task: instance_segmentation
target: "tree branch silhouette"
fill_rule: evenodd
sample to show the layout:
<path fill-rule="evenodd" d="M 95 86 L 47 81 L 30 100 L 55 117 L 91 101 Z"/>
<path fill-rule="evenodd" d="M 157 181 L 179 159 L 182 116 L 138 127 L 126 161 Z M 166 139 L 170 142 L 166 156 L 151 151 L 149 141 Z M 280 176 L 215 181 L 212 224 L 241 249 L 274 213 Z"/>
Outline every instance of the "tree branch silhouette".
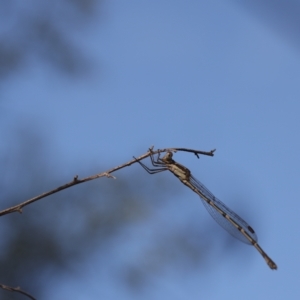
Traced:
<path fill-rule="evenodd" d="M 204 151 L 185 148 L 168 148 L 155 150 L 151 147 L 148 152 L 128 162 L 123 164 L 101 173 L 94 175 L 81 179 L 78 178 L 78 175 L 75 175 L 72 181 L 56 188 L 52 190 L 41 194 L 9 208 L 0 211 L 0 216 L 16 212 L 22 213 L 22 208 L 36 201 L 58 192 L 76 185 L 102 177 L 116 178 L 110 174 L 125 167 L 127 167 L 135 163 L 148 157 L 153 154 L 157 154 L 170 151 L 171 152 L 183 151 L 187 152 L 191 152 L 195 154 L 199 159 L 199 154 L 209 156 L 213 156 L 216 149 L 212 150 L 208 152 Z"/>

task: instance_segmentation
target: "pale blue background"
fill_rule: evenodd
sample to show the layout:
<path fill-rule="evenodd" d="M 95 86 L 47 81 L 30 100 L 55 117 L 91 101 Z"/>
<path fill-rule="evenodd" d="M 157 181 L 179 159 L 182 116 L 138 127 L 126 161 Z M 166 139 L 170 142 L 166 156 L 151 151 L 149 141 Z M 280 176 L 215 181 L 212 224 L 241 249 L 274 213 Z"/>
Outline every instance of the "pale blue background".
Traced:
<path fill-rule="evenodd" d="M 188 154 L 178 154 L 177 159 L 192 170 L 194 175 L 230 207 L 241 214 L 256 229 L 260 244 L 278 265 L 278 271 L 271 271 L 255 249 L 232 239 L 231 243 L 239 243 L 233 255 L 222 255 L 222 250 L 212 252 L 206 264 L 185 273 L 183 267 L 169 266 L 152 278 L 142 291 L 134 293 L 114 280 L 114 268 L 119 264 L 130 264 L 136 261 L 136 248 L 147 243 L 147 230 L 160 230 L 148 220 L 143 226 L 144 230 L 134 227 L 129 235 L 140 234 L 132 243 L 125 235 L 121 247 L 117 245 L 104 260 L 98 258 L 96 249 L 91 263 L 82 266 L 82 272 L 71 277 L 57 280 L 49 290 L 49 299 L 275 299 L 300 299 L 299 184 L 299 116 L 300 74 L 299 45 L 284 30 L 280 31 L 281 24 L 233 1 L 108 1 L 103 4 L 102 11 L 87 27 L 70 29 L 70 37 L 76 41 L 94 63 L 94 67 L 87 77 L 70 78 L 57 73 L 48 65 L 32 60 L 27 68 L 6 80 L 1 89 L 2 109 L 1 124 L 7 128 L 14 128 L 19 120 L 35 125 L 37 131 L 51 140 L 49 152 L 55 153 L 54 163 L 59 163 L 63 174 L 73 176 L 78 170 L 74 161 L 88 162 L 99 160 L 112 167 L 130 160 L 133 155 L 141 155 L 153 144 L 156 148 L 175 147 L 187 147 L 204 150 L 217 149 L 214 158 L 203 157 L 199 160 Z M 180 197 L 185 201 L 176 200 L 172 209 L 157 218 L 174 226 L 185 222 L 180 213 L 188 205 L 186 215 L 200 218 L 194 223 L 201 227 L 201 220 L 210 218 L 195 194 L 182 185 Z M 227 235 L 224 230 L 216 228 L 220 236 Z M 208 240 L 218 246 L 218 239 Z M 174 177 L 173 184 L 179 184 Z"/>

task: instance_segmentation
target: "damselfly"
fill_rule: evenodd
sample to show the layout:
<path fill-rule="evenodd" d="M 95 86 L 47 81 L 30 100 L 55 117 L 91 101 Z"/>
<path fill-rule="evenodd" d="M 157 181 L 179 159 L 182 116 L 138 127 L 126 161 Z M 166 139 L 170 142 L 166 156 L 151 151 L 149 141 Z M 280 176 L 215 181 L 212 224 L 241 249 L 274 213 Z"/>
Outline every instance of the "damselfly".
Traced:
<path fill-rule="evenodd" d="M 173 154 L 172 152 L 167 152 L 164 157 L 161 158 L 159 153 L 156 160 L 152 154 L 150 156 L 152 164 L 156 169 L 151 169 L 139 161 L 138 161 L 141 165 L 148 173 L 153 174 L 168 170 L 174 174 L 180 181 L 200 196 L 205 207 L 218 224 L 220 225 L 232 235 L 243 242 L 254 246 L 262 256 L 271 269 L 277 269 L 277 265 L 273 261 L 264 251 L 257 242 L 257 237 L 254 231 L 250 225 L 230 209 L 210 192 L 203 184 L 193 177 L 189 169 L 173 160 L 172 158 Z"/>

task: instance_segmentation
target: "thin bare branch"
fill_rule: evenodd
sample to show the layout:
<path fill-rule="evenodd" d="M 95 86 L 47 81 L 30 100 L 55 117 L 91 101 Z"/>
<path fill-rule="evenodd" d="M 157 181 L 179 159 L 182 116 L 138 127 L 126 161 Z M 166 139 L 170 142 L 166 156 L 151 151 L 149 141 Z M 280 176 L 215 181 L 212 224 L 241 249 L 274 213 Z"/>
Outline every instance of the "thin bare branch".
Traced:
<path fill-rule="evenodd" d="M 20 289 L 20 287 L 17 287 L 15 288 L 1 284 L 0 283 L 0 288 L 13 292 L 17 292 L 27 296 L 29 298 L 33 300 L 35 300 L 37 299 L 33 297 L 33 296 L 26 292 Z"/>
<path fill-rule="evenodd" d="M 208 152 L 203 151 L 184 148 L 167 148 L 163 149 L 153 150 L 154 146 L 150 147 L 148 152 L 128 162 L 113 168 L 107 171 L 94 175 L 81 179 L 78 178 L 78 174 L 74 176 L 72 181 L 56 188 L 52 190 L 41 194 L 9 208 L 0 211 L 0 216 L 16 212 L 22 213 L 22 208 L 36 201 L 58 192 L 76 185 L 102 177 L 115 178 L 110 174 L 116 171 L 129 166 L 154 154 L 165 152 L 169 152 L 184 151 L 193 153 L 198 157 L 199 154 L 211 156 L 214 156 L 215 149 Z"/>
<path fill-rule="evenodd" d="M 175 148 L 177 152 L 178 151 L 183 151 L 190 152 L 194 153 L 197 157 L 198 158 L 199 158 L 199 154 L 204 155 L 210 156 L 214 156 L 214 151 L 215 153 L 216 149 L 214 149 L 208 152 L 204 151 L 195 150 L 186 148 Z"/>

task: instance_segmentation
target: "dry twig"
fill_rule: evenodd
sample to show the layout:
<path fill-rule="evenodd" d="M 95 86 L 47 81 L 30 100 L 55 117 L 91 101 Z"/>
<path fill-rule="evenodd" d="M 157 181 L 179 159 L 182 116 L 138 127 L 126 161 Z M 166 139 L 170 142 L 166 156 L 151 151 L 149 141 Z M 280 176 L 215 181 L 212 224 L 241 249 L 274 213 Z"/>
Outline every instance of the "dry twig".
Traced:
<path fill-rule="evenodd" d="M 17 292 L 27 296 L 29 298 L 33 300 L 36 300 L 36 298 L 35 298 L 28 293 L 20 289 L 20 287 L 17 287 L 15 288 L 1 284 L 0 283 L 0 287 L 3 289 L 14 292 Z"/>
<path fill-rule="evenodd" d="M 125 167 L 127 167 L 135 163 L 148 157 L 152 154 L 156 154 L 169 151 L 171 152 L 182 151 L 191 152 L 195 154 L 199 159 L 199 154 L 204 155 L 213 156 L 215 149 L 208 152 L 203 151 L 184 148 L 167 148 L 163 149 L 153 150 L 153 145 L 149 150 L 149 151 L 139 157 L 121 165 L 113 168 L 107 171 L 94 175 L 81 179 L 78 178 L 78 175 L 75 175 L 72 181 L 54 189 L 27 200 L 21 203 L 6 209 L 0 211 L 0 216 L 16 212 L 22 213 L 22 208 L 36 201 L 58 192 L 76 185 L 102 177 L 116 178 L 110 174 Z"/>

